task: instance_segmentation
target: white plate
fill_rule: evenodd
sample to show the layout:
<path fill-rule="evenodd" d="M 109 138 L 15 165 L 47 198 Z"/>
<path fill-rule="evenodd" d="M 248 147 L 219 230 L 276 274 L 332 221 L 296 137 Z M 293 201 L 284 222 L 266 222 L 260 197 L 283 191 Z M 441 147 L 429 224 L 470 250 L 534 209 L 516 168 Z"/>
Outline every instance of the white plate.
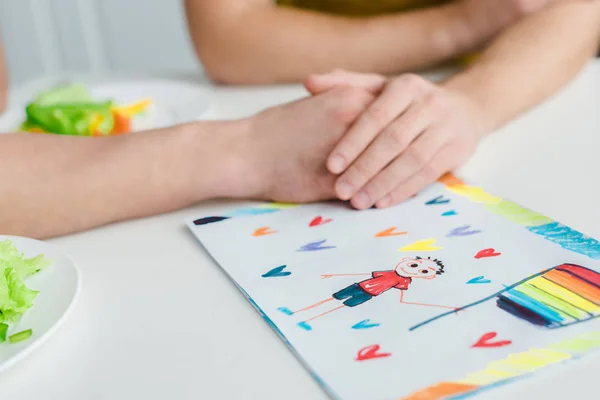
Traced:
<path fill-rule="evenodd" d="M 9 328 L 9 335 L 27 329 L 32 329 L 32 336 L 27 340 L 17 343 L 4 342 L 0 344 L 0 371 L 13 365 L 28 355 L 50 337 L 64 320 L 73 306 L 79 293 L 81 284 L 80 274 L 74 263 L 66 256 L 49 244 L 37 240 L 20 237 L 0 235 L 0 241 L 11 240 L 18 250 L 23 253 L 29 258 L 41 254 L 53 260 L 54 264 L 25 280 L 26 286 L 39 292 L 34 301 L 34 305 L 26 312 L 18 323 L 11 324 Z"/>
<path fill-rule="evenodd" d="M 151 98 L 154 104 L 149 118 L 142 118 L 136 119 L 135 130 L 158 128 L 197 120 L 207 113 L 212 104 L 214 90 L 211 85 L 198 83 L 190 79 L 174 79 L 118 77 L 109 77 L 101 79 L 96 78 L 78 79 L 72 81 L 87 84 L 93 99 L 99 101 L 111 99 L 118 104 L 127 104 L 146 98 Z M 25 108 L 41 91 L 46 90 L 59 83 L 69 83 L 63 80 L 41 80 L 40 82 L 28 85 L 10 105 L 8 110 L 0 118 L 0 133 L 15 132 L 25 119 Z"/>

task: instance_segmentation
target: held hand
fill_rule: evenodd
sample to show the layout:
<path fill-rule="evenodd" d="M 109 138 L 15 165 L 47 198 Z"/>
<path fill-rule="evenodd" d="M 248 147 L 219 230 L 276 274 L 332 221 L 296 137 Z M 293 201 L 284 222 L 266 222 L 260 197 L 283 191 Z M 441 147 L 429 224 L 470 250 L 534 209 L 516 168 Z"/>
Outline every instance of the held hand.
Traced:
<path fill-rule="evenodd" d="M 241 161 L 238 170 L 237 184 L 243 189 L 237 194 L 241 197 L 290 202 L 309 202 L 335 198 L 334 184 L 336 176 L 326 170 L 326 161 L 327 157 L 353 122 L 375 98 L 365 90 L 358 88 L 339 87 L 325 93 L 280 106 L 271 108 L 251 118 L 247 125 L 247 133 L 231 151 L 238 153 Z"/>
<path fill-rule="evenodd" d="M 341 200 L 351 200 L 352 205 L 359 209 L 366 209 L 374 205 L 381 208 L 397 204 L 412 196 L 444 174 L 465 162 L 475 149 L 480 138 L 486 130 L 484 120 L 477 106 L 462 94 L 439 87 L 415 75 L 408 74 L 389 80 L 377 75 L 368 75 L 337 71 L 331 74 L 310 77 L 305 84 L 313 94 L 337 86 L 357 86 L 366 88 L 379 97 L 366 109 L 340 141 L 328 158 L 327 167 L 332 173 L 340 175 L 335 184 L 336 193 Z"/>

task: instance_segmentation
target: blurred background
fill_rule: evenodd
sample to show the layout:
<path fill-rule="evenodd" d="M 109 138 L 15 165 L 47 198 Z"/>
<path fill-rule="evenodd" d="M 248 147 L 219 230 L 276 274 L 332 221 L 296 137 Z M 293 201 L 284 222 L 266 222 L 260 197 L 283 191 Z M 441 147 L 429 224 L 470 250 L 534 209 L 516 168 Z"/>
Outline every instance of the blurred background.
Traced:
<path fill-rule="evenodd" d="M 101 74 L 115 71 L 160 72 L 180 72 L 199 71 L 200 67 L 188 38 L 186 22 L 182 2 L 175 0 L 0 0 L 0 32 L 3 38 L 8 66 L 10 85 L 17 85 L 42 76 L 50 76 L 67 72 Z"/>

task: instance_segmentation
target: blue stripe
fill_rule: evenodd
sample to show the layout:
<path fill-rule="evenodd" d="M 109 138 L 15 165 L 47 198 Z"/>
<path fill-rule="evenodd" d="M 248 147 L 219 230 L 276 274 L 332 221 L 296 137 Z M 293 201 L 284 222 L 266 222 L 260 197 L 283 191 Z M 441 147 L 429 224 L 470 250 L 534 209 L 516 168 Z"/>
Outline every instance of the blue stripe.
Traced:
<path fill-rule="evenodd" d="M 542 303 L 524 294 L 513 289 L 501 294 L 518 304 L 529 309 L 534 312 L 542 316 L 546 319 L 555 322 L 559 323 L 563 321 L 563 317 L 561 317 L 559 313 L 553 310 Z"/>
<path fill-rule="evenodd" d="M 557 222 L 553 222 L 545 225 L 527 227 L 528 230 L 535 234 L 540 235 L 566 249 L 589 257 L 593 259 L 600 259 L 600 242 L 581 233 L 569 227 Z"/>

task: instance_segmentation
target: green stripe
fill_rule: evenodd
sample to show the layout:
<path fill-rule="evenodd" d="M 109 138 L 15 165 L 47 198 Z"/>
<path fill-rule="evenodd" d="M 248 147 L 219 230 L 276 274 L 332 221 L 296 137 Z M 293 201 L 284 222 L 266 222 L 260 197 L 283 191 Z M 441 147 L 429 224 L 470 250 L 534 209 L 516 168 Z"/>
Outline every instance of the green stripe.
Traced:
<path fill-rule="evenodd" d="M 565 318 L 574 318 L 578 319 L 587 317 L 588 313 L 559 298 L 552 295 L 540 289 L 529 283 L 526 283 L 513 289 L 535 300 L 555 309 Z"/>

